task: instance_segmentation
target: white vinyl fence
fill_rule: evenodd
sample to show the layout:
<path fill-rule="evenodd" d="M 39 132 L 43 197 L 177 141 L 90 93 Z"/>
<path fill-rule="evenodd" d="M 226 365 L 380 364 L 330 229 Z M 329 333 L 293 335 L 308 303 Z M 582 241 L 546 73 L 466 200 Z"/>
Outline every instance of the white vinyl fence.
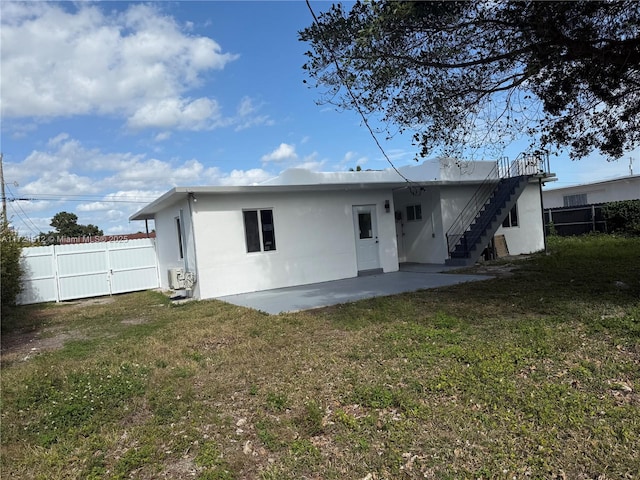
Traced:
<path fill-rule="evenodd" d="M 18 304 L 28 304 L 52 301 L 61 301 L 151 289 L 160 287 L 154 238 L 110 242 L 86 243 L 24 248 L 22 253 L 23 277 L 23 290 L 18 299 Z"/>

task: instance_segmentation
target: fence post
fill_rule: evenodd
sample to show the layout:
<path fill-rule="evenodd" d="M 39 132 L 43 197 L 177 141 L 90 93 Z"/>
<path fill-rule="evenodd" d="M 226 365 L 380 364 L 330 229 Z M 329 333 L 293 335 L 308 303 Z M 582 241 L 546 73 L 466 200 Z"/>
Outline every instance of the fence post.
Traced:
<path fill-rule="evenodd" d="M 61 301 L 59 277 L 59 272 L 58 257 L 56 251 L 56 247 L 55 243 L 52 247 L 52 258 L 54 269 L 54 279 L 56 295 L 56 302 L 58 303 Z"/>
<path fill-rule="evenodd" d="M 111 266 L 110 249 L 110 242 L 105 242 L 105 256 L 107 272 L 106 274 L 109 292 L 109 296 L 113 296 L 113 271 Z"/>
<path fill-rule="evenodd" d="M 591 207 L 592 223 L 592 233 L 594 233 L 596 232 L 596 228 L 595 211 L 595 207 L 592 203 Z"/>

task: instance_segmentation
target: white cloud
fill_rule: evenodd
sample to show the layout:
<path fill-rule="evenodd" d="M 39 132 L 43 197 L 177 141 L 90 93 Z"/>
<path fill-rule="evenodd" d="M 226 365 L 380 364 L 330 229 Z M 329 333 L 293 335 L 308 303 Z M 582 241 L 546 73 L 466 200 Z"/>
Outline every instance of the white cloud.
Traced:
<path fill-rule="evenodd" d="M 51 217 L 60 211 L 77 212 L 81 224 L 93 223 L 106 232 L 116 233 L 141 230 L 137 224 L 128 224 L 128 217 L 175 186 L 218 185 L 246 185 L 259 183 L 273 177 L 273 173 L 261 168 L 223 172 L 217 167 L 210 167 L 193 158 L 183 161 L 148 158 L 144 155 L 127 152 L 104 152 L 98 149 L 87 149 L 82 143 L 66 134 L 60 134 L 48 140 L 42 150 L 35 150 L 21 162 L 7 162 L 5 172 L 25 172 L 20 187 L 12 187 L 11 196 L 40 199 L 30 201 L 14 202 L 17 210 L 18 202 L 24 211 L 15 217 L 19 229 L 26 235 L 34 229 L 27 216 L 31 212 L 38 212 L 37 226 L 46 231 Z"/>
<path fill-rule="evenodd" d="M 219 176 L 217 184 L 226 186 L 235 185 L 251 185 L 261 183 L 276 176 L 262 169 L 251 169 L 249 170 L 233 170 L 227 175 Z"/>
<path fill-rule="evenodd" d="M 106 212 L 104 216 L 107 220 L 112 222 L 116 221 L 120 221 L 126 217 L 126 213 L 120 210 L 112 209 Z"/>
<path fill-rule="evenodd" d="M 98 202 L 83 203 L 78 206 L 76 210 L 80 212 L 86 212 L 105 211 L 111 209 L 113 205 L 113 202 L 104 202 L 100 201 Z"/>
<path fill-rule="evenodd" d="M 61 195 L 78 194 L 94 194 L 97 190 L 96 185 L 91 178 L 64 171 L 56 171 L 52 172 L 48 171 L 42 173 L 40 177 L 32 181 L 21 187 L 21 192 L 28 195 Z"/>
<path fill-rule="evenodd" d="M 7 203 L 14 205 L 22 211 L 28 213 L 32 213 L 46 210 L 51 208 L 54 206 L 53 202 L 46 200 L 43 201 L 39 200 L 35 201 L 31 200 L 18 200 Z M 26 198 L 22 196 L 18 198 Z"/>
<path fill-rule="evenodd" d="M 195 130 L 202 130 L 216 126 L 224 125 L 218 102 L 207 98 L 200 98 L 192 101 L 188 99 L 174 98 L 168 98 L 155 102 L 150 102 L 140 107 L 128 120 L 128 125 L 133 128 L 138 129 L 151 127 L 156 128 L 173 128 Z"/>
<path fill-rule="evenodd" d="M 166 132 L 161 132 L 154 136 L 154 141 L 157 142 L 161 142 L 167 140 L 171 137 L 171 132 L 168 132 L 164 131 Z"/>
<path fill-rule="evenodd" d="M 38 127 L 37 123 L 31 122 L 26 123 L 22 122 L 15 121 L 8 125 L 6 123 L 3 126 L 3 130 L 7 131 L 11 136 L 12 139 L 16 140 L 24 138 L 30 133 L 36 131 Z M 0 106 L 2 102 L 2 99 L 0 99 Z"/>
<path fill-rule="evenodd" d="M 313 171 L 321 171 L 324 166 L 326 165 L 327 161 L 326 159 L 320 160 L 317 159 L 318 155 L 317 152 L 313 152 L 313 153 L 303 158 L 302 162 L 297 162 L 292 166 L 296 168 L 301 168 Z"/>
<path fill-rule="evenodd" d="M 296 160 L 298 157 L 295 150 L 295 146 L 284 143 L 281 143 L 280 146 L 273 151 L 268 154 L 262 156 L 261 159 L 264 162 L 282 162 L 286 160 Z"/>
<path fill-rule="evenodd" d="M 354 168 L 354 169 L 358 166 L 362 167 L 368 162 L 368 158 L 365 156 L 359 156 L 357 152 L 349 151 L 344 155 L 343 160 L 338 163 L 338 168 Z"/>
<path fill-rule="evenodd" d="M 165 193 L 164 188 L 159 190 L 129 190 L 113 192 L 106 195 L 105 194 L 104 201 L 126 201 L 148 203 Z"/>
<path fill-rule="evenodd" d="M 235 118 L 231 119 L 231 123 L 235 124 L 235 130 L 240 131 L 255 126 L 263 125 L 272 126 L 275 122 L 267 115 L 262 115 L 258 114 L 258 111 L 261 106 L 255 106 L 253 101 L 251 98 L 244 96 L 241 100 L 237 108 L 236 114 Z"/>
<path fill-rule="evenodd" d="M 252 100 L 248 97 L 244 97 L 241 101 L 237 108 L 237 113 L 239 117 L 245 117 L 250 115 L 255 112 L 255 108 Z"/>
<path fill-rule="evenodd" d="M 125 12 L 105 11 L 95 4 L 57 4 L 41 2 L 17 3 L 2 3 L 2 114 L 6 117 L 49 117 L 91 114 L 113 114 L 126 116 L 129 125 L 137 128 L 150 127 L 193 129 L 212 128 L 219 120 L 219 108 L 214 98 L 185 98 L 186 91 L 201 86 L 204 72 L 221 69 L 239 56 L 223 52 L 221 46 L 209 38 L 190 34 L 171 17 L 163 14 L 158 7 L 147 4 L 133 4 Z"/>
<path fill-rule="evenodd" d="M 51 229 L 50 225 L 51 217 L 36 217 L 28 215 L 28 211 L 24 210 L 24 205 L 22 210 L 15 205 L 10 203 L 7 211 L 9 220 L 14 228 L 18 230 L 21 235 L 26 235 L 31 237 L 35 237 L 41 232 L 45 232 Z"/>
<path fill-rule="evenodd" d="M 66 140 L 70 138 L 69 134 L 63 132 L 54 137 L 50 138 L 47 143 L 47 146 L 51 147 L 56 146 L 60 144 Z"/>
<path fill-rule="evenodd" d="M 79 204 L 76 210 L 83 212 L 94 212 L 111 211 L 118 208 L 126 207 L 130 210 L 134 211 L 151 202 L 163 194 L 166 190 L 161 189 L 157 190 L 127 190 L 114 192 L 106 194 L 99 201 L 83 203 Z"/>

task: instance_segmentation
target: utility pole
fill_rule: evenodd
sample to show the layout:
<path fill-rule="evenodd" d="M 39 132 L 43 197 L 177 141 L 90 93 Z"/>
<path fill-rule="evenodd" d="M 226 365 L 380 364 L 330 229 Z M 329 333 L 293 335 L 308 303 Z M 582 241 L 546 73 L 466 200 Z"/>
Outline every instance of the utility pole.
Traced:
<path fill-rule="evenodd" d="M 0 153 L 0 179 L 1 189 L 2 205 L 2 209 L 3 221 L 7 221 L 7 209 L 5 189 L 5 183 L 4 179 L 2 161 L 3 155 L 4 154 Z"/>

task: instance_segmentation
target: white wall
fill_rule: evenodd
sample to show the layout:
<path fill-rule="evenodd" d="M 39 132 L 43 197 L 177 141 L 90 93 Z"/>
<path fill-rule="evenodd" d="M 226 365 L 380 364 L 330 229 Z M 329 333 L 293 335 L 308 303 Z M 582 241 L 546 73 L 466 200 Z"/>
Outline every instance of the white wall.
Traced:
<path fill-rule="evenodd" d="M 367 191 L 272 193 L 256 193 L 213 195 L 198 194 L 196 203 L 192 203 L 198 265 L 199 298 L 212 298 L 220 296 L 353 277 L 357 275 L 355 240 L 352 205 L 376 204 L 381 266 L 385 272 L 396 271 L 398 267 L 392 196 L 391 190 Z M 242 209 L 273 209 L 276 251 L 247 253 Z M 161 270 L 177 263 L 172 228 L 174 213 L 165 211 L 156 222 L 158 235 L 164 242 L 158 241 Z M 384 200 L 391 200 L 391 212 L 385 213 Z"/>
<path fill-rule="evenodd" d="M 478 189 L 479 185 L 459 185 L 441 188 L 440 203 L 442 214 L 442 219 L 443 235 L 446 243 L 446 232 L 451 227 L 458 216 Z"/>
<path fill-rule="evenodd" d="M 514 227 L 505 228 L 501 226 L 496 233 L 496 235 L 504 235 L 510 255 L 517 255 L 533 253 L 544 249 L 544 233 L 539 191 L 539 187 L 538 183 L 529 183 L 520 197 L 517 202 L 518 220 L 518 226 Z"/>
<path fill-rule="evenodd" d="M 640 175 L 635 175 L 610 181 L 553 189 L 548 189 L 543 191 L 544 207 L 549 208 L 564 207 L 564 202 L 563 197 L 566 195 L 572 195 L 587 194 L 587 204 L 602 203 L 616 201 L 640 199 Z"/>
<path fill-rule="evenodd" d="M 165 289 L 169 289 L 168 272 L 169 268 L 182 268 L 186 271 L 195 272 L 196 268 L 195 243 L 193 238 L 189 207 L 190 201 L 192 209 L 195 204 L 190 200 L 184 199 L 165 209 L 155 215 L 156 243 L 160 276 L 160 286 Z M 179 251 L 176 217 L 181 218 L 183 246 L 183 257 L 181 260 Z M 199 285 L 194 286 L 194 296 L 198 296 Z"/>
<path fill-rule="evenodd" d="M 496 165 L 496 161 L 467 161 L 450 158 L 442 158 L 440 161 L 440 173 L 439 180 L 452 181 L 466 181 L 475 180 L 484 181 L 492 171 Z"/>
<path fill-rule="evenodd" d="M 443 263 L 447 256 L 446 243 L 442 226 L 442 214 L 440 206 L 440 187 L 428 187 L 418 195 L 412 195 L 408 189 L 399 190 L 394 193 L 395 210 L 402 213 L 402 233 L 401 238 L 404 256 L 400 261 L 423 263 Z M 408 221 L 406 206 L 421 204 L 422 212 L 422 220 Z"/>
<path fill-rule="evenodd" d="M 526 254 L 539 251 L 544 249 L 544 243 L 542 219 L 538 183 L 529 183 L 525 189 L 518 201 L 518 226 L 507 228 L 500 227 L 495 235 L 505 235 L 510 254 L 515 255 Z M 442 250 L 434 251 L 434 260 L 429 261 L 433 263 L 442 263 L 448 256 L 446 240 L 446 233 L 469 200 L 475 193 L 477 186 L 454 186 L 450 187 L 441 187 L 440 202 L 442 210 L 441 222 L 443 231 L 442 238 Z"/>

